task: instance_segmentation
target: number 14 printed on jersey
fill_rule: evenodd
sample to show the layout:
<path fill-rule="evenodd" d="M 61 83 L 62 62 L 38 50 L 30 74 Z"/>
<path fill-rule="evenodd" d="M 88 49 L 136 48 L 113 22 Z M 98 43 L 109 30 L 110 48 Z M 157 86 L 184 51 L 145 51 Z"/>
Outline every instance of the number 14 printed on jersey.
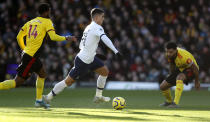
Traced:
<path fill-rule="evenodd" d="M 28 37 L 31 38 L 29 37 L 34 36 L 34 40 L 38 34 L 37 33 L 37 29 L 36 31 L 37 25 L 35 25 L 35 26 L 32 32 L 31 32 L 33 25 L 30 25 L 29 30 Z"/>

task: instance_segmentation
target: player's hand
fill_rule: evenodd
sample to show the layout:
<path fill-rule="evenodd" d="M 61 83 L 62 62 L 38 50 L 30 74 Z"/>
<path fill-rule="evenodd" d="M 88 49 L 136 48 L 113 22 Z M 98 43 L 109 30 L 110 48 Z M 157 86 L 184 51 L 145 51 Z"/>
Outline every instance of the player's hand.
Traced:
<path fill-rule="evenodd" d="M 68 41 L 72 41 L 76 42 L 77 40 L 78 39 L 74 36 L 66 36 L 66 40 Z"/>
<path fill-rule="evenodd" d="M 103 60 L 103 61 L 107 59 L 105 55 L 101 54 L 96 54 L 96 58 L 97 57 L 102 60 Z"/>
<path fill-rule="evenodd" d="M 116 53 L 117 58 L 121 60 L 122 58 L 123 60 L 123 55 L 119 52 Z"/>
<path fill-rule="evenodd" d="M 195 86 L 196 90 L 199 90 L 200 88 L 200 82 L 198 80 L 196 83 L 195 81 Z"/>

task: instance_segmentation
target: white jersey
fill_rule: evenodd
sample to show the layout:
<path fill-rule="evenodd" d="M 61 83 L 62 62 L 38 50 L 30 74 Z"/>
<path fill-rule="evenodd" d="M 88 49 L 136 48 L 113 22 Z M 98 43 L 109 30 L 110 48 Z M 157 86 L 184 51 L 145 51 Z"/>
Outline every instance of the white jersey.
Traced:
<path fill-rule="evenodd" d="M 99 25 L 93 21 L 92 20 L 91 24 L 88 25 L 85 29 L 83 33 L 83 37 L 82 38 L 79 46 L 80 50 L 80 51 L 77 56 L 85 63 L 88 64 L 92 63 L 96 54 L 96 51 L 98 47 L 99 42 L 101 38 L 101 37 L 105 35 L 103 27 Z M 112 47 L 111 48 L 115 53 L 118 52 L 115 48 L 112 43 L 111 42 L 112 46 L 111 44 Z M 110 43 L 109 45 L 106 45 L 110 47 Z M 111 41 L 110 39 L 110 41 L 109 44 Z M 114 49 L 112 48 L 114 47 Z"/>

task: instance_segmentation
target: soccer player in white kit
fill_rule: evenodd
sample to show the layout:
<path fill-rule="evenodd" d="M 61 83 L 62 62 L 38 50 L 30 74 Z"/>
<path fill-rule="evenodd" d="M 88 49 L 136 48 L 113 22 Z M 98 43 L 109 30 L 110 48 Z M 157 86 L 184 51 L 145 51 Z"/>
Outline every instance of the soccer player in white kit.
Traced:
<path fill-rule="evenodd" d="M 121 55 L 119 52 L 115 47 L 110 39 L 105 35 L 103 27 L 101 26 L 103 22 L 104 18 L 104 11 L 99 8 L 95 8 L 91 10 L 91 17 L 92 21 L 85 29 L 83 33 L 83 36 L 80 43 L 80 51 L 75 58 L 74 62 L 74 66 L 71 70 L 68 76 L 63 80 L 57 83 L 52 90 L 48 95 L 43 95 L 43 99 L 48 105 L 53 98 L 53 97 L 60 93 L 60 92 L 64 90 L 65 87 L 70 86 L 80 77 L 85 74 L 89 70 L 93 71 L 99 74 L 99 76 L 97 80 L 97 85 L 96 94 L 94 98 L 94 102 L 97 103 L 104 102 L 108 102 L 110 101 L 110 97 L 106 97 L 102 96 L 102 92 L 104 88 L 109 71 L 108 69 L 100 59 L 95 56 L 99 41 L 102 40 L 119 58 Z"/>

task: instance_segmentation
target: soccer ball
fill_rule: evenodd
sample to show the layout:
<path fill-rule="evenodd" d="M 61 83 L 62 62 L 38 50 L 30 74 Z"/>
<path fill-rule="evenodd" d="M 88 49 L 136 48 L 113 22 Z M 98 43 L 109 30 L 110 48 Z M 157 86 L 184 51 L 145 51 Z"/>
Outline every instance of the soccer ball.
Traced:
<path fill-rule="evenodd" d="M 123 110 L 121 109 L 125 108 L 126 104 L 125 99 L 121 97 L 115 97 L 112 102 L 112 105 L 114 109 L 119 110 Z"/>

